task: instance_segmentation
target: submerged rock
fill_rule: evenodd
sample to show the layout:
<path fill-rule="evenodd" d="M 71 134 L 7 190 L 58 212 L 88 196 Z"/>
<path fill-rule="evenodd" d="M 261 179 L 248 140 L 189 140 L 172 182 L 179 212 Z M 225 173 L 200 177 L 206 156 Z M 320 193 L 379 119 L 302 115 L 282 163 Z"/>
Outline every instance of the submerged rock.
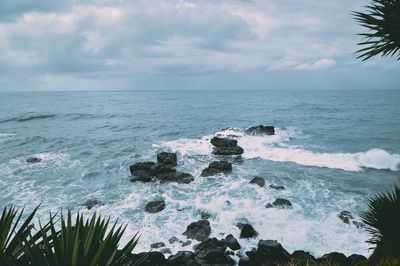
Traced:
<path fill-rule="evenodd" d="M 218 155 L 238 155 L 243 154 L 244 150 L 239 146 L 237 146 L 237 140 L 226 138 L 215 137 L 211 139 L 211 143 L 215 146 L 213 150 L 213 154 Z"/>
<path fill-rule="evenodd" d="M 146 204 L 145 209 L 146 212 L 152 213 L 156 213 L 162 211 L 165 207 L 165 202 L 162 200 L 158 201 L 152 201 Z"/>
<path fill-rule="evenodd" d="M 151 244 L 150 248 L 151 247 L 153 249 L 157 249 L 163 247 L 165 247 L 165 243 L 163 242 L 158 242 Z"/>
<path fill-rule="evenodd" d="M 354 219 L 352 215 L 349 211 L 344 210 L 343 212 L 342 210 L 338 216 L 344 223 L 349 224 L 350 224 L 350 220 L 353 219 Z"/>
<path fill-rule="evenodd" d="M 258 236 L 258 234 L 256 230 L 249 224 L 244 224 L 241 223 L 237 224 L 237 226 L 240 230 L 241 228 L 240 238 L 254 238 Z"/>
<path fill-rule="evenodd" d="M 30 164 L 37 163 L 38 163 L 42 161 L 42 159 L 37 157 L 29 157 L 31 158 L 27 158 L 26 161 L 28 163 L 32 163 Z"/>
<path fill-rule="evenodd" d="M 285 190 L 286 188 L 284 186 L 273 184 L 272 183 L 269 187 L 273 189 L 280 190 Z"/>
<path fill-rule="evenodd" d="M 209 164 L 209 166 L 202 171 L 201 176 L 205 177 L 215 175 L 221 173 L 227 174 L 232 172 L 232 165 L 230 162 L 226 161 L 214 161 Z"/>
<path fill-rule="evenodd" d="M 204 219 L 208 219 L 212 216 L 211 215 L 209 212 L 205 211 L 202 211 L 204 212 L 201 212 L 201 218 Z"/>
<path fill-rule="evenodd" d="M 171 183 L 173 182 L 183 184 L 187 184 L 193 181 L 194 181 L 194 177 L 190 174 L 189 173 L 177 172 L 170 172 L 172 173 L 168 173 L 156 175 L 156 179 L 160 179 L 160 183 Z"/>
<path fill-rule="evenodd" d="M 162 153 L 157 154 L 157 161 L 158 163 L 166 166 L 173 167 L 177 166 L 177 157 L 176 153 L 164 152 L 160 152 Z"/>
<path fill-rule="evenodd" d="M 289 200 L 281 198 L 277 198 L 273 203 L 269 203 L 264 207 L 269 208 L 275 207 L 278 208 L 292 208 L 292 204 Z"/>
<path fill-rule="evenodd" d="M 259 125 L 257 126 L 252 126 L 246 129 L 245 130 L 245 134 L 250 135 L 273 135 L 275 134 L 275 130 L 273 126 L 269 126 Z"/>
<path fill-rule="evenodd" d="M 253 178 L 250 182 L 250 184 L 256 184 L 261 187 L 264 187 L 265 185 L 265 181 L 263 177 L 257 176 Z"/>
<path fill-rule="evenodd" d="M 187 228 L 183 235 L 185 235 L 190 239 L 194 239 L 200 241 L 202 241 L 207 240 L 211 233 L 211 229 L 210 224 L 208 220 L 199 220 L 199 221 L 191 223 Z"/>
<path fill-rule="evenodd" d="M 99 200 L 95 199 L 89 199 L 87 200 L 81 205 L 84 206 L 89 210 L 93 208 L 93 207 L 97 205 L 101 205 L 102 204 Z"/>

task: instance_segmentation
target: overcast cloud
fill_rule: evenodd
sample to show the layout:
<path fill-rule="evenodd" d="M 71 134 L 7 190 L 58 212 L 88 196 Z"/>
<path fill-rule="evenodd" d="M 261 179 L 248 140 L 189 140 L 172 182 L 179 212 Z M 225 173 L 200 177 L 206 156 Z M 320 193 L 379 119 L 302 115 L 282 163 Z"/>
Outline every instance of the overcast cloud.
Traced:
<path fill-rule="evenodd" d="M 75 90 L 178 89 L 340 89 L 384 89 L 398 89 L 400 64 L 394 59 L 377 58 L 364 63 L 356 59 L 356 43 L 360 40 L 356 34 L 362 31 L 351 17 L 351 11 L 361 9 L 369 1 L 355 0 L 326 1 L 314 0 L 264 0 L 246 1 L 220 0 L 176 1 L 172 0 L 132 1 L 116 0 L 78 1 L 66 0 L 62 1 L 46 0 L 29 1 L 17 0 L 1 0 L 0 5 L 0 90 Z"/>

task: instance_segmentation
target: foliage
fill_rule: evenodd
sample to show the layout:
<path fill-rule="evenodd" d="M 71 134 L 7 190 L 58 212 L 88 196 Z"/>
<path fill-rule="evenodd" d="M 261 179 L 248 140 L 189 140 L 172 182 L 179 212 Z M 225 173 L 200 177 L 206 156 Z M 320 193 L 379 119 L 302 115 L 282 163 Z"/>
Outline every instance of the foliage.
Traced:
<path fill-rule="evenodd" d="M 354 17 L 357 22 L 368 30 L 366 33 L 358 34 L 364 37 L 364 40 L 357 44 L 365 47 L 356 52 L 361 54 L 357 57 L 363 59 L 363 61 L 379 54 L 384 57 L 388 56 L 393 56 L 397 54 L 398 60 L 400 60 L 400 0 L 373 0 L 371 5 L 366 6 L 366 13 L 360 12 L 353 12 Z"/>
<path fill-rule="evenodd" d="M 115 223 L 111 225 L 110 218 L 106 219 L 96 215 L 95 213 L 88 219 L 84 219 L 83 215 L 78 213 L 74 220 L 69 210 L 65 218 L 61 213 L 60 219 L 55 219 L 56 215 L 50 215 L 49 222 L 44 225 L 39 224 L 38 230 L 36 230 L 31 222 L 38 208 L 33 211 L 17 231 L 17 228 L 23 212 L 19 212 L 15 207 L 9 207 L 4 209 L 0 219 L 0 265 L 14 265 L 67 266 L 80 265 L 84 266 L 107 265 L 138 265 L 142 261 L 134 261 L 131 255 L 133 250 L 137 244 L 139 239 L 138 234 L 135 234 L 128 243 L 120 249 L 119 244 L 127 226 L 119 226 Z"/>
<path fill-rule="evenodd" d="M 367 242 L 376 246 L 372 257 L 373 258 L 379 259 L 386 256 L 393 257 L 400 256 L 400 185 L 395 185 L 394 191 L 380 194 L 370 199 L 367 211 L 361 214 L 361 217 L 363 221 L 367 226 L 366 230 L 373 236 Z"/>

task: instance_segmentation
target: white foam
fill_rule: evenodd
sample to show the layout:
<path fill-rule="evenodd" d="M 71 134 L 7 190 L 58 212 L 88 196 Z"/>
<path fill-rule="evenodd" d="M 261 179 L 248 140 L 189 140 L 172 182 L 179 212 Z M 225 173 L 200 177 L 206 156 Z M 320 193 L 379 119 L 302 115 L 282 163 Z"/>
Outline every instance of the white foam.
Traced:
<path fill-rule="evenodd" d="M 307 137 L 301 131 L 294 128 L 282 129 L 276 129 L 276 134 L 271 136 L 253 136 L 245 135 L 238 129 L 229 128 L 215 133 L 216 136 L 237 138 L 239 144 L 244 150 L 243 157 L 247 159 L 259 158 L 277 162 L 291 162 L 307 166 L 319 167 L 323 167 L 348 171 L 360 171 L 364 168 L 379 169 L 386 169 L 398 172 L 400 163 L 400 154 L 391 154 L 384 150 L 377 148 L 363 152 L 351 153 L 321 153 L 308 150 L 296 145 L 288 144 L 292 138 L 302 138 Z M 157 148 L 162 147 L 167 147 L 184 155 L 191 155 L 195 154 L 204 155 L 209 155 L 212 151 L 212 147 L 210 140 L 214 135 L 210 135 L 197 139 L 182 139 L 174 141 L 165 142 L 152 146 Z"/>
<path fill-rule="evenodd" d="M 11 138 L 15 136 L 15 134 L 9 133 L 0 133 L 0 143 L 6 141 L 6 140 Z"/>

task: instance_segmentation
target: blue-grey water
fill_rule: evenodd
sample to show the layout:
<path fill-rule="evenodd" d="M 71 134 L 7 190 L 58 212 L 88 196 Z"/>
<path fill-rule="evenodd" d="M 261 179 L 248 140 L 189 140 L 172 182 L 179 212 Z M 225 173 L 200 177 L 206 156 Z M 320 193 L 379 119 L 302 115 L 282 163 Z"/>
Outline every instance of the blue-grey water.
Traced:
<path fill-rule="evenodd" d="M 139 249 L 148 250 L 151 243 L 161 241 L 174 251 L 191 248 L 168 244 L 168 239 L 173 236 L 185 239 L 181 234 L 189 223 L 199 219 L 202 211 L 211 213 L 212 236 L 221 237 L 229 232 L 239 237 L 239 230 L 234 224 L 248 220 L 259 233 L 259 238 L 240 241 L 245 251 L 262 239 L 277 239 L 291 252 L 297 249 L 308 250 L 318 256 L 329 251 L 339 251 L 349 255 L 353 253 L 369 254 L 368 235 L 363 228 L 344 223 L 337 217 L 340 211 L 349 210 L 358 222 L 359 214 L 366 209 L 368 197 L 391 188 L 399 178 L 400 150 L 400 91 L 352 91 L 346 90 L 328 91 L 143 91 L 121 92 L 42 92 L 0 93 L 0 208 L 12 204 L 30 209 L 41 203 L 39 216 L 46 218 L 49 211 L 68 208 L 88 213 L 96 211 L 128 224 L 127 238 L 139 229 L 142 235 Z M 155 159 L 157 152 L 166 150 L 178 152 L 178 169 L 193 174 L 196 181 L 188 184 L 130 183 L 129 165 L 135 162 Z M 217 157 L 212 155 L 209 140 L 214 134 L 235 135 L 245 151 L 243 155 L 244 161 L 233 165 L 233 174 L 206 178 L 200 176 L 201 170 Z M 276 127 L 276 136 L 255 137 L 243 135 L 243 128 L 260 124 L 270 124 Z M 148 201 L 163 198 L 166 202 L 166 209 L 156 214 L 144 213 L 144 206 Z M 265 204 L 279 197 L 289 199 L 293 204 L 293 209 L 265 209 Z M 266 182 L 264 189 L 247 183 L 256 175 L 264 176 Z M 103 203 L 89 211 L 80 205 L 88 199 L 97 199 Z M 29 165 L 25 159 L 32 156 L 40 157 L 42 162 Z M 268 187 L 272 183 L 286 186 L 286 190 L 278 191 Z"/>

